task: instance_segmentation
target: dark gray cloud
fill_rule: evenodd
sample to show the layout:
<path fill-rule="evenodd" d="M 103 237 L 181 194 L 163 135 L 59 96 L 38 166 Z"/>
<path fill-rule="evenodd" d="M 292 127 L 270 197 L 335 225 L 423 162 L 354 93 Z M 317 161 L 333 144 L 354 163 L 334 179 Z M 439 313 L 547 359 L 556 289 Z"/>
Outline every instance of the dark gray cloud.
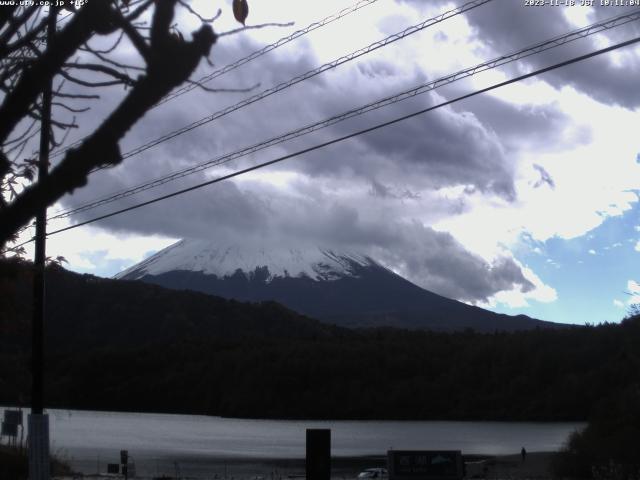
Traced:
<path fill-rule="evenodd" d="M 405 227 L 411 232 L 406 232 L 397 248 L 386 250 L 381 254 L 389 265 L 395 265 L 399 271 L 415 282 L 445 296 L 469 302 L 485 302 L 498 291 L 516 289 L 525 293 L 534 289 L 534 285 L 524 277 L 521 269 L 511 258 L 501 257 L 491 264 L 468 251 L 448 233 L 437 232 L 430 228 L 415 224 Z"/>
<path fill-rule="evenodd" d="M 442 109 L 270 168 L 266 172 L 284 175 L 295 171 L 297 177 L 279 188 L 259 181 L 224 182 L 140 210 L 107 219 L 99 224 L 109 230 L 181 237 L 213 239 L 222 243 L 251 242 L 278 246 L 284 241 L 366 251 L 420 285 L 441 294 L 471 302 L 482 302 L 501 290 L 518 289 L 526 293 L 533 288 L 513 259 L 506 257 L 489 263 L 466 249 L 450 235 L 426 226 L 469 209 L 464 194 L 446 196 L 441 191 L 452 187 L 509 201 L 515 200 L 514 176 L 516 167 L 512 153 L 518 144 L 546 139 L 550 146 L 561 136 L 565 116 L 551 106 L 525 111 L 489 97 L 452 108 Z M 374 56 L 336 69 L 131 158 L 120 167 L 96 174 L 91 186 L 64 200 L 65 206 L 77 206 L 95 198 L 204 161 L 423 83 L 428 77 L 417 68 L 411 70 Z M 123 142 L 124 152 L 160 135 L 240 101 L 247 94 L 191 93 L 149 112 Z M 242 88 L 260 81 L 262 90 L 318 66 L 308 44 L 303 41 L 247 65 L 207 86 Z M 441 102 L 439 94 L 427 94 L 317 132 L 311 138 L 302 138 L 232 163 L 229 168 L 265 161 Z M 247 36 L 216 44 L 211 58 L 220 67 L 258 48 Z M 203 181 L 202 173 L 116 204 L 121 207 Z M 79 215 L 79 221 L 110 211 L 110 207 Z M 213 169 L 208 175 L 214 176 L 229 170 Z M 203 66 L 194 78 L 211 70 Z"/>
<path fill-rule="evenodd" d="M 505 55 L 544 40 L 576 30 L 564 15 L 565 8 L 582 8 L 578 7 L 525 7 L 524 1 L 497 0 L 468 12 L 465 16 L 475 32 L 475 36 L 495 54 Z M 572 86 L 601 102 L 634 108 L 640 105 L 640 91 L 632 80 L 640 75 L 640 60 L 637 54 L 630 54 L 629 48 L 620 51 L 626 55 L 624 69 L 620 68 L 609 53 L 544 74 L 540 77 L 557 88 Z M 594 36 L 525 59 L 520 63 L 535 68 L 544 67 L 603 47 L 602 43 L 596 43 Z M 589 17 L 589 23 L 595 22 L 633 11 L 639 7 L 613 6 L 601 6 L 596 1 Z M 638 22 L 633 22 L 618 29 L 603 33 L 612 43 L 635 38 L 640 32 Z M 451 5 L 449 1 L 424 2 L 420 0 L 396 0 L 400 3 L 409 3 L 420 9 L 432 8 L 434 3 Z"/>
<path fill-rule="evenodd" d="M 553 103 L 542 105 L 520 107 L 509 103 L 495 96 L 489 95 L 481 95 L 466 100 L 454 107 L 459 112 L 471 112 L 485 128 L 494 131 L 498 135 L 500 142 L 508 152 L 512 152 L 524 150 L 534 150 L 540 153 L 565 149 L 589 143 L 592 138 L 592 133 L 588 122 L 581 124 L 563 112 Z M 463 94 L 463 89 L 449 89 L 447 94 L 453 97 Z"/>
<path fill-rule="evenodd" d="M 142 213 L 117 216 L 100 223 L 109 230 L 208 239 L 224 244 L 238 244 L 277 250 L 288 241 L 295 246 L 320 246 L 369 254 L 423 287 L 445 296 L 471 302 L 483 302 L 501 290 L 518 289 L 525 292 L 534 288 L 511 258 L 500 258 L 491 264 L 467 250 L 449 234 L 438 232 L 416 221 L 408 220 L 397 215 L 400 208 L 413 208 L 425 198 L 416 199 L 410 196 L 388 194 L 392 187 L 378 185 L 386 194 L 381 198 L 348 200 L 332 194 L 321 187 L 300 186 L 292 191 L 284 191 L 259 183 L 249 182 L 240 185 L 225 183 L 210 191 L 197 191 L 161 204 L 149 207 Z M 461 208 L 457 201 L 444 202 L 433 197 L 433 217 L 450 215 L 451 211 Z M 371 194 L 364 189 L 365 198 Z"/>

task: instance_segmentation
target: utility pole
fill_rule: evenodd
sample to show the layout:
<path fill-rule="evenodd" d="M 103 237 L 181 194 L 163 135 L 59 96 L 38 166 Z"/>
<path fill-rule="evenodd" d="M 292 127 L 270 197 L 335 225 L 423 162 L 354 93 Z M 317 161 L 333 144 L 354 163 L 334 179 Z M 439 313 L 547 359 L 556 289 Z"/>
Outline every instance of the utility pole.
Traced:
<path fill-rule="evenodd" d="M 29 456 L 29 480 L 50 480 L 49 425 L 48 415 L 44 415 L 44 342 L 45 296 L 46 223 L 46 205 L 36 216 L 35 252 L 34 263 L 33 295 L 32 340 L 32 386 L 31 413 L 28 420 L 29 432 L 28 440 Z M 51 124 L 52 78 L 46 84 L 42 93 L 42 101 L 40 143 L 38 167 L 38 181 L 42 181 L 48 174 L 50 134 Z M 50 3 L 48 17 L 46 49 L 50 49 L 52 39 L 55 33 L 57 13 L 55 7 Z"/>

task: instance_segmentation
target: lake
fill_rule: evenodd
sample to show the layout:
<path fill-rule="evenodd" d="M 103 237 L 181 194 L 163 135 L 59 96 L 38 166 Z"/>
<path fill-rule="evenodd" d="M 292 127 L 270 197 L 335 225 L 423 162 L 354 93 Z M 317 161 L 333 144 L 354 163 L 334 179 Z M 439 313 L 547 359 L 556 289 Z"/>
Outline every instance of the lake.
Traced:
<path fill-rule="evenodd" d="M 213 478 L 213 469 L 222 477 L 225 473 L 239 477 L 276 470 L 305 469 L 300 461 L 285 463 L 284 459 L 303 459 L 305 452 L 305 429 L 310 428 L 331 428 L 332 456 L 339 457 L 381 456 L 389 449 L 423 449 L 462 450 L 464 454 L 514 454 L 525 446 L 529 452 L 558 450 L 571 432 L 583 428 L 583 423 L 569 422 L 563 423 L 412 421 L 319 421 L 255 420 L 185 415 L 102 412 L 50 409 L 51 450 L 67 458 L 74 468 L 86 473 L 106 470 L 106 463 L 118 463 L 120 449 L 126 449 L 136 462 L 138 474 L 154 475 L 161 473 L 173 474 L 179 468 L 180 474 L 201 478 Z"/>

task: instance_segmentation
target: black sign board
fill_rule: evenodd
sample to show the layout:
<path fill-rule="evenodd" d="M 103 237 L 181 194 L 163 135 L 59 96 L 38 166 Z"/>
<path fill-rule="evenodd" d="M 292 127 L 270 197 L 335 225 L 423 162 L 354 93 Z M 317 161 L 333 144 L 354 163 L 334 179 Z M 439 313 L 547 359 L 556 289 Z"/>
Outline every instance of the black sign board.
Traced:
<path fill-rule="evenodd" d="M 2 422 L 1 433 L 4 437 L 5 436 L 17 437 L 18 427 L 18 425 L 13 423 L 8 423 L 5 421 Z"/>
<path fill-rule="evenodd" d="M 329 480 L 331 475 L 331 429 L 306 429 L 306 480 Z"/>
<path fill-rule="evenodd" d="M 4 422 L 9 424 L 18 425 L 23 425 L 23 412 L 20 410 L 4 410 Z"/>
<path fill-rule="evenodd" d="M 388 456 L 389 476 L 390 480 L 455 480 L 463 478 L 463 465 L 462 456 L 460 451 L 389 451 Z"/>
<path fill-rule="evenodd" d="M 118 464 L 108 464 L 107 467 L 107 473 L 110 474 L 119 474 L 120 472 L 120 465 Z"/>

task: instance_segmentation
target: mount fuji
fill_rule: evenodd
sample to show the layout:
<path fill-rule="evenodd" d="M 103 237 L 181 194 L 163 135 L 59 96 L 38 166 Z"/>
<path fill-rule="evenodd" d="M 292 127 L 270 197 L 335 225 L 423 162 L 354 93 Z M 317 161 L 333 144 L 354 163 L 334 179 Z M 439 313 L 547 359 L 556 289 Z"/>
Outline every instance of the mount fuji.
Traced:
<path fill-rule="evenodd" d="M 307 249 L 283 248 L 276 250 L 217 245 L 212 242 L 197 240 L 181 240 L 145 260 L 119 273 L 115 278 L 123 280 L 139 280 L 174 289 L 197 291 L 230 299 L 249 302 L 276 301 L 297 312 L 322 321 L 348 327 L 384 327 L 444 331 L 471 329 L 480 332 L 508 331 L 555 327 L 561 325 L 534 319 L 524 315 L 511 316 L 492 312 L 447 298 L 421 288 L 383 266 L 368 256 L 317 248 Z"/>

